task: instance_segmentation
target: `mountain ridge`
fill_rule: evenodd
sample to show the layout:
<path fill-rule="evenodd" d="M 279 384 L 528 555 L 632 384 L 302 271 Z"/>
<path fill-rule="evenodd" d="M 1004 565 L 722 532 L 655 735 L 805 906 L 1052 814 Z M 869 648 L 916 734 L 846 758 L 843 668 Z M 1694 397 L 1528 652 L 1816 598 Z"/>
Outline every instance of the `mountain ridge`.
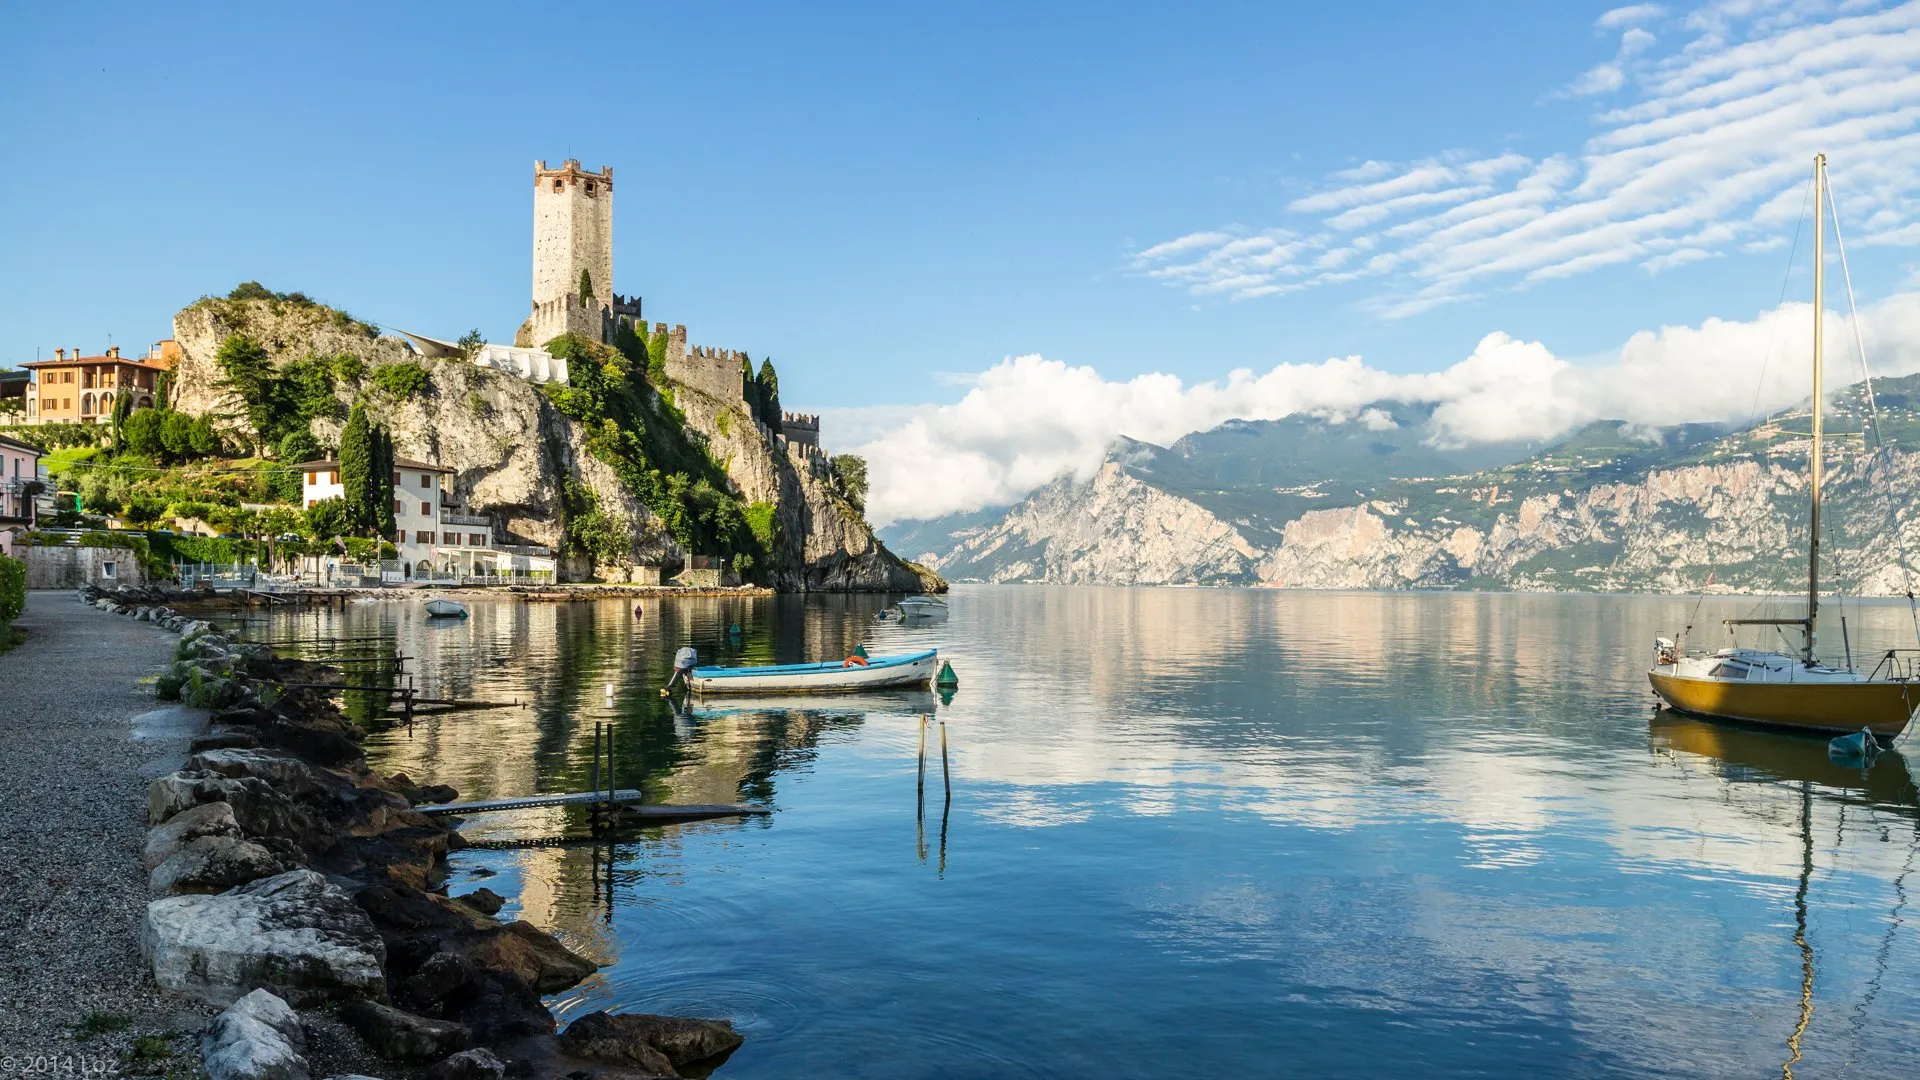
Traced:
<path fill-rule="evenodd" d="M 1220 584 L 1326 588 L 1433 588 L 1674 591 L 1700 587 L 1713 572 L 1716 591 L 1790 592 L 1805 580 L 1806 404 L 1748 425 L 1695 423 L 1656 428 L 1619 420 L 1595 421 L 1546 444 L 1494 443 L 1448 448 L 1432 424 L 1433 408 L 1388 402 L 1340 416 L 1230 422 L 1162 446 L 1119 438 L 1091 478 L 1062 476 L 1008 509 L 891 525 L 882 536 L 913 535 L 907 548 L 953 580 L 1152 584 Z M 1863 384 L 1836 392 L 1828 417 L 1829 579 L 1864 593 L 1902 593 L 1901 548 L 1920 544 L 1904 507 L 1920 489 L 1920 456 L 1899 447 L 1920 445 L 1920 376 L 1875 380 L 1882 426 L 1890 436 L 1887 455 L 1868 454 Z M 1899 524 L 1899 538 L 1884 535 L 1887 522 Z"/>

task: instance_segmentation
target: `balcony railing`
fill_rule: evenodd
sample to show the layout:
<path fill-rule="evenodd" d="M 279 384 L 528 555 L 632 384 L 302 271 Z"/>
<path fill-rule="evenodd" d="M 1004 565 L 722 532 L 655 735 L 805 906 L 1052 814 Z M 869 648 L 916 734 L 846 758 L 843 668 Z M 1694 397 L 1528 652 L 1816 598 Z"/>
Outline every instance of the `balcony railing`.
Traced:
<path fill-rule="evenodd" d="M 442 524 L 457 526 L 468 526 L 491 527 L 491 520 L 489 516 L 465 513 L 449 512 L 442 512 L 440 519 Z"/>

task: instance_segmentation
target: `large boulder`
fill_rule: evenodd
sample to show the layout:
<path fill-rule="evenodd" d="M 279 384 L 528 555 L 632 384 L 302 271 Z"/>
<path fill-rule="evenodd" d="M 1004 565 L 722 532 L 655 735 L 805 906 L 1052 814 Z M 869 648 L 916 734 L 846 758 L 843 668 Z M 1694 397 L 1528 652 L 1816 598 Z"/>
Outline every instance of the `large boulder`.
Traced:
<path fill-rule="evenodd" d="M 186 761 L 185 769 L 228 778 L 256 777 L 267 782 L 280 791 L 296 799 L 321 801 L 328 800 L 351 800 L 353 785 L 343 777 L 314 767 L 298 758 L 245 748 L 219 748 L 196 753 Z"/>
<path fill-rule="evenodd" d="M 715 1057 L 731 1052 L 744 1041 L 729 1021 L 682 1018 L 645 1014 L 616 1014 L 595 1011 L 573 1021 L 557 1039 L 562 1050 L 572 1056 L 672 1074 L 674 1067 Z"/>
<path fill-rule="evenodd" d="M 235 836 L 207 835 L 192 840 L 151 871 L 149 883 L 150 893 L 159 896 L 193 893 L 218 893 L 234 886 L 280 873 L 287 868 L 275 854 L 258 844 Z"/>
<path fill-rule="evenodd" d="M 175 816 L 194 807 L 215 802 L 226 802 L 242 831 L 252 837 L 277 837 L 305 847 L 324 848 L 332 846 L 337 840 L 323 818 L 294 801 L 257 776 L 227 777 L 196 771 L 177 771 L 150 782 L 148 813 L 150 826 L 167 823 Z"/>
<path fill-rule="evenodd" d="M 486 1048 L 476 1048 L 451 1055 L 427 1071 L 425 1080 L 502 1080 L 505 1073 L 504 1063 Z"/>
<path fill-rule="evenodd" d="M 164 862 L 183 847 L 197 839 L 208 836 L 238 837 L 242 833 L 229 803 L 217 801 L 197 805 L 173 815 L 162 824 L 150 830 L 142 855 L 143 866 L 150 871 Z"/>
<path fill-rule="evenodd" d="M 305 1045 L 304 1033 L 297 1015 L 285 1001 L 264 990 L 255 990 L 240 998 L 215 1018 L 202 1037 L 203 1068 L 211 1080 L 309 1080 L 309 1067 L 303 1056 Z"/>
<path fill-rule="evenodd" d="M 358 1000 L 341 1007 L 339 1018 L 356 1031 L 372 1050 L 389 1060 L 403 1062 L 434 1062 L 467 1048 L 471 1041 L 471 1031 L 460 1023 L 423 1017 L 372 1001 Z"/>
<path fill-rule="evenodd" d="M 142 944 L 160 988 L 185 994 L 223 1006 L 256 988 L 266 988 L 299 1006 L 335 999 L 385 996 L 385 944 L 365 913 L 342 892 L 312 870 L 293 870 L 214 895 L 180 895 L 150 902 L 143 927 Z"/>
<path fill-rule="evenodd" d="M 500 932 L 489 935 L 466 952 L 469 958 L 483 967 L 513 972 L 542 994 L 552 994 L 574 986 L 595 972 L 597 965 L 573 952 L 550 935 L 530 924 L 516 921 L 505 925 Z"/>

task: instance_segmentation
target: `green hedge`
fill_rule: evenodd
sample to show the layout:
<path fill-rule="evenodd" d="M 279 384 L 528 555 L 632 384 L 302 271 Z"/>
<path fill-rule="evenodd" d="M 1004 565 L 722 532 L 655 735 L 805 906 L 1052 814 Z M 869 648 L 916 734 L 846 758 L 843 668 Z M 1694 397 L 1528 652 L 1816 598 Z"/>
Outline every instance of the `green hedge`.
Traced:
<path fill-rule="evenodd" d="M 25 564 L 20 560 L 0 555 L 0 647 L 10 642 L 10 623 L 24 612 L 26 572 Z"/>

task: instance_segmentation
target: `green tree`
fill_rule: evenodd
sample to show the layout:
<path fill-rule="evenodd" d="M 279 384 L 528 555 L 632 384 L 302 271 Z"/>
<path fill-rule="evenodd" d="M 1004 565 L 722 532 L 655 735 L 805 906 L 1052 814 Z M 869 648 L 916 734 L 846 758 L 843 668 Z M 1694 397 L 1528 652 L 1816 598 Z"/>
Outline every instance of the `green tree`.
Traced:
<path fill-rule="evenodd" d="M 143 528 L 151 526 L 164 515 L 166 507 L 160 499 L 148 494 L 138 494 L 129 501 L 123 516 L 128 523 L 134 526 Z"/>
<path fill-rule="evenodd" d="M 248 335 L 237 333 L 225 338 L 214 356 L 225 384 L 242 402 L 250 424 L 260 436 L 270 438 L 279 421 L 283 405 L 283 396 L 266 348 Z"/>
<path fill-rule="evenodd" d="M 305 529 L 308 536 L 319 541 L 328 541 L 336 538 L 350 535 L 353 530 L 344 499 L 331 498 L 314 503 L 304 511 Z"/>
<path fill-rule="evenodd" d="M 266 288 L 256 281 L 247 281 L 236 286 L 228 295 L 229 300 L 237 301 L 258 300 L 271 300 L 277 298 L 276 294 Z"/>
<path fill-rule="evenodd" d="M 583 307 L 589 306 L 589 302 L 593 299 L 593 288 L 589 270 L 583 267 L 581 271 L 579 286 L 580 301 Z"/>
<path fill-rule="evenodd" d="M 477 357 L 485 342 L 484 335 L 477 327 L 458 338 L 457 345 L 462 355 L 466 360 L 471 361 Z"/>
<path fill-rule="evenodd" d="M 841 454 L 832 457 L 830 463 L 836 485 L 843 496 L 857 509 L 864 513 L 864 505 L 868 490 L 868 474 L 867 463 L 863 457 L 851 454 Z"/>
<path fill-rule="evenodd" d="M 324 453 L 317 439 L 305 427 L 288 432 L 280 441 L 277 448 L 277 459 L 285 465 L 294 465 L 321 459 Z"/>
<path fill-rule="evenodd" d="M 215 455 L 221 450 L 221 441 L 210 416 L 204 414 L 192 420 L 189 435 L 189 446 L 194 456 L 203 457 Z"/>
<path fill-rule="evenodd" d="M 127 449 L 135 453 L 157 461 L 164 457 L 165 452 L 161 437 L 161 431 L 167 412 L 156 408 L 139 410 L 128 417 L 124 425 L 124 435 Z"/>
<path fill-rule="evenodd" d="M 154 408 L 163 410 L 169 407 L 169 396 L 172 377 L 172 372 L 161 372 L 156 379 L 156 391 L 154 401 Z"/>
<path fill-rule="evenodd" d="M 160 432 L 161 441 L 166 459 L 172 461 L 184 460 L 192 452 L 192 419 L 181 413 L 169 411 L 164 414 Z"/>
<path fill-rule="evenodd" d="M 117 454 L 122 450 L 125 424 L 133 409 L 134 395 L 129 392 L 121 392 L 116 398 L 111 418 L 112 432 L 112 451 Z"/>
<path fill-rule="evenodd" d="M 391 435 L 382 424 L 373 428 L 373 471 L 371 479 L 371 496 L 375 531 L 381 538 L 392 538 L 397 528 L 394 511 L 395 457 Z"/>
<path fill-rule="evenodd" d="M 777 434 L 782 431 L 782 415 L 779 394 L 778 377 L 770 357 L 762 361 L 757 380 L 757 388 L 761 406 L 760 419 Z"/>
<path fill-rule="evenodd" d="M 378 520 L 372 500 L 374 496 L 373 480 L 375 463 L 373 430 L 364 404 L 356 402 L 352 407 L 341 437 L 339 452 L 339 469 L 350 533 L 363 536 L 375 528 Z"/>

